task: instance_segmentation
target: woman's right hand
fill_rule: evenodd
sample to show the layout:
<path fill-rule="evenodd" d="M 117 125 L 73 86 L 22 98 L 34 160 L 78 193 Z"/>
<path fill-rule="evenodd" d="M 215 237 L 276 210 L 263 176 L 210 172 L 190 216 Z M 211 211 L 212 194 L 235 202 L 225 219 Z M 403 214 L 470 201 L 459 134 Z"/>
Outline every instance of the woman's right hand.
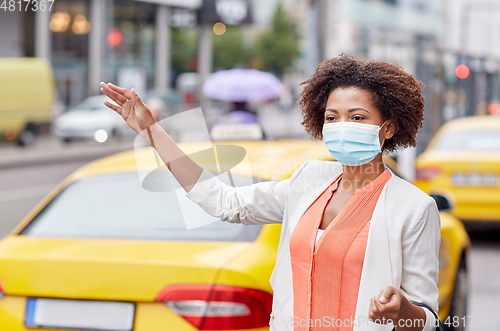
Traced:
<path fill-rule="evenodd" d="M 106 101 L 103 103 L 108 107 L 118 113 L 134 131 L 142 136 L 145 136 L 144 130 L 156 122 L 151 111 L 147 105 L 143 103 L 133 88 L 130 92 L 127 89 L 121 88 L 110 83 L 106 84 L 102 81 L 100 84 L 101 88 L 101 92 L 107 96 L 116 103 L 116 105 Z"/>
<path fill-rule="evenodd" d="M 203 171 L 203 169 L 187 156 L 163 129 L 161 126 L 157 125 L 150 109 L 142 102 L 133 89 L 130 92 L 123 88 L 118 87 L 110 83 L 106 84 L 102 82 L 100 85 L 103 93 L 116 103 L 115 105 L 107 101 L 104 104 L 121 115 L 126 122 L 136 133 L 149 140 L 162 159 L 181 186 L 188 192 L 195 186 Z M 145 129 L 151 127 L 146 134 Z"/>

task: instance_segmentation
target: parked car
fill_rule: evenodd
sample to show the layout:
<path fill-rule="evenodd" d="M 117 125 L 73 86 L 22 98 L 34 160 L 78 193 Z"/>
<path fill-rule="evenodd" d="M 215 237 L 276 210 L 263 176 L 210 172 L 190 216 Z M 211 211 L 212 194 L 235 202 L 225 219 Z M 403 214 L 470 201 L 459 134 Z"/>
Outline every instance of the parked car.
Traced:
<path fill-rule="evenodd" d="M 444 124 L 435 135 L 425 151 L 416 160 L 416 185 L 428 194 L 434 193 L 446 196 L 453 203 L 454 209 L 450 212 L 462 221 L 471 222 L 500 222 L 500 116 L 483 115 L 456 119 Z"/>
<path fill-rule="evenodd" d="M 48 133 L 50 124 L 52 120 L 53 109 L 55 98 L 55 83 L 52 68 L 50 62 L 45 59 L 37 58 L 0 58 L 0 110 L 0 141 L 12 141 L 22 145 L 28 145 L 34 142 L 37 135 L 44 131 Z"/>
<path fill-rule="evenodd" d="M 281 229 L 280 224 L 248 225 L 220 222 L 205 213 L 195 204 L 172 189 L 156 193 L 142 188 L 136 160 L 141 159 L 141 168 L 155 169 L 158 165 L 150 147 L 95 160 L 75 171 L 53 190 L 11 233 L 0 242 L 0 331 L 18 331 L 36 327 L 66 330 L 75 329 L 155 331 L 160 330 L 190 331 L 195 330 L 267 330 L 272 300 L 272 291 L 269 281 L 275 262 Z M 441 237 L 439 289 L 440 318 L 444 321 L 451 314 L 464 317 L 467 295 L 467 270 L 466 255 L 470 242 L 461 222 L 445 212 L 441 212 Z M 246 151 L 254 180 L 282 180 L 288 178 L 304 161 L 313 158 L 335 162 L 322 142 L 302 140 L 279 140 L 275 141 L 248 141 L 218 142 L 214 146 L 237 145 Z M 187 231 L 183 221 L 180 205 L 194 212 L 201 219 L 215 222 Z M 179 145 L 188 155 L 199 151 L 201 143 L 184 143 Z M 209 154 L 197 154 L 196 161 L 203 166 L 210 167 Z M 231 172 L 233 179 L 248 175 L 233 168 Z M 393 171 L 397 171 L 395 162 L 387 156 L 385 162 Z M 441 198 L 439 205 L 446 208 L 447 199 Z M 64 306 L 64 314 L 59 313 Z"/>
<path fill-rule="evenodd" d="M 55 136 L 66 142 L 70 142 L 74 140 L 94 140 L 101 143 L 106 141 L 113 136 L 118 137 L 120 128 L 124 125 L 123 120 L 119 114 L 110 111 L 104 104 L 104 100 L 110 100 L 105 96 L 100 95 L 87 98 L 81 103 L 58 116 L 54 121 L 52 131 Z"/>
<path fill-rule="evenodd" d="M 77 140 L 94 140 L 101 143 L 108 141 L 110 137 L 121 138 L 125 137 L 132 138 L 136 136 L 135 132 L 128 127 L 128 126 L 118 114 L 109 110 L 104 104 L 106 100 L 110 101 L 105 95 L 99 95 L 86 98 L 83 102 L 57 117 L 54 122 L 53 129 L 54 135 L 66 142 Z M 157 120 L 174 114 L 183 110 L 181 107 L 183 103 L 182 96 L 173 90 L 154 90 L 149 92 L 141 98 L 151 107 L 156 106 L 152 110 Z"/>

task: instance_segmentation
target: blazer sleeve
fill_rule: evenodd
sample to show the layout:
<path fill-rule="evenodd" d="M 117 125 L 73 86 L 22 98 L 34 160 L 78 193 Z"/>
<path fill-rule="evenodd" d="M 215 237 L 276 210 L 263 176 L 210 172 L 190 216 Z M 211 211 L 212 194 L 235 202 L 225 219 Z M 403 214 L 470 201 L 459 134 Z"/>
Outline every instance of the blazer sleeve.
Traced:
<path fill-rule="evenodd" d="M 438 311 L 438 289 L 437 285 L 439 272 L 440 223 L 440 218 L 437 206 L 433 198 L 428 196 L 421 201 L 407 230 L 403 238 L 403 265 L 401 285 L 402 292 L 410 302 L 421 303 L 428 306 L 427 308 L 423 308 L 426 313 L 426 322 L 423 331 L 434 331 L 437 324 L 437 320 L 433 313 L 429 311 L 429 306 L 437 315 Z"/>
<path fill-rule="evenodd" d="M 309 160 L 300 166 L 289 179 L 278 182 L 273 181 L 263 182 L 241 187 L 233 187 L 224 183 L 209 172 L 204 169 L 200 177 L 194 187 L 186 195 L 189 199 L 196 203 L 210 215 L 231 223 L 241 223 L 249 225 L 255 224 L 278 223 L 282 223 L 283 219 L 284 208 L 291 185 L 311 160 Z"/>

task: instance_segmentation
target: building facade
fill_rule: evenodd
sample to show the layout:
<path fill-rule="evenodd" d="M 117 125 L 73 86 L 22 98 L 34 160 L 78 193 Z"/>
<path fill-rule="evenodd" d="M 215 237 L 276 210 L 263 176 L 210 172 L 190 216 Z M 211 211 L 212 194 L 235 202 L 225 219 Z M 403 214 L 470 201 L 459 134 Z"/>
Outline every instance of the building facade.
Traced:
<path fill-rule="evenodd" d="M 134 82 L 136 89 L 167 88 L 170 84 L 170 45 L 169 41 L 170 23 L 191 26 L 196 25 L 196 9 L 201 6 L 201 0 L 160 0 L 143 1 L 121 0 L 60 0 L 52 2 L 50 7 L 17 10 L 0 12 L 0 57 L 44 57 L 51 60 L 56 80 L 58 101 L 67 106 L 75 105 L 88 96 L 99 94 L 99 81 L 109 81 Z M 182 16 L 182 9 L 189 12 L 183 17 L 194 18 L 194 22 L 187 22 Z"/>
<path fill-rule="evenodd" d="M 389 62 L 399 65 L 408 72 L 413 74 L 426 85 L 424 92 L 426 107 L 424 126 L 418 133 L 418 147 L 414 149 L 410 148 L 398 154 L 398 161 L 404 174 L 411 180 L 414 176 L 414 160 L 416 155 L 423 151 L 436 131 L 442 123 L 441 114 L 445 93 L 442 57 L 442 41 L 445 28 L 445 0 L 282 0 L 291 13 L 302 22 L 302 29 L 304 33 L 302 63 L 303 76 L 306 77 L 313 73 L 319 63 L 325 59 L 336 56 L 342 53 L 349 54 L 361 59 L 371 59 Z"/>

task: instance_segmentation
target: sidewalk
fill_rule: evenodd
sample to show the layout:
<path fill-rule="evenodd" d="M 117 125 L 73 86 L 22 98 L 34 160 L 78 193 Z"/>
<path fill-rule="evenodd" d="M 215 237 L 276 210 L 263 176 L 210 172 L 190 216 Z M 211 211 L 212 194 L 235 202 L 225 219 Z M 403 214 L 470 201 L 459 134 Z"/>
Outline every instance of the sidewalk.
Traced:
<path fill-rule="evenodd" d="M 127 150 L 133 149 L 133 140 L 111 141 L 101 144 L 91 141 L 83 141 L 68 143 L 64 143 L 54 138 L 46 137 L 41 137 L 32 145 L 27 147 L 23 147 L 12 144 L 0 144 L 0 169 L 57 163 L 76 161 L 90 161 L 105 156 Z"/>

